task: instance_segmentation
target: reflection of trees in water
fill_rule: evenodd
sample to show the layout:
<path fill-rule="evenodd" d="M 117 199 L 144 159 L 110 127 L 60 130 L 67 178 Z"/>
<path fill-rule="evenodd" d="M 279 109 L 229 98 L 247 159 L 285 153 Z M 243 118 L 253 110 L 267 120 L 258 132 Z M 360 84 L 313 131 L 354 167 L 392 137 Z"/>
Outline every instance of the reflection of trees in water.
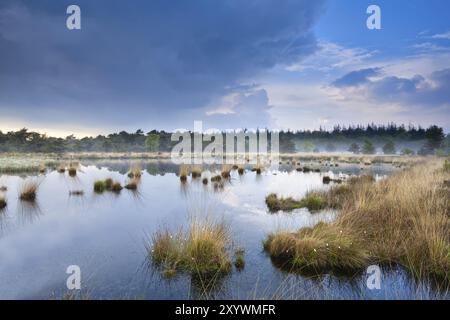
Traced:
<path fill-rule="evenodd" d="M 19 201 L 17 213 L 17 218 L 18 222 L 20 225 L 24 225 L 33 223 L 38 220 L 43 213 L 40 208 L 39 203 L 36 201 Z"/>

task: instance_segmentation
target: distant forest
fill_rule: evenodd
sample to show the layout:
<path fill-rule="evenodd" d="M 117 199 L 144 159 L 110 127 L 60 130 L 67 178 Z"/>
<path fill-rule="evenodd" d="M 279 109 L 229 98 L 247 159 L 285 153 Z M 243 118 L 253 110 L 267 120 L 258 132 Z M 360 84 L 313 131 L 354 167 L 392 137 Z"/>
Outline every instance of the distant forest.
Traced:
<path fill-rule="evenodd" d="M 426 155 L 431 154 L 446 155 L 450 154 L 450 135 L 445 135 L 444 130 L 437 126 L 432 126 L 426 129 L 419 127 L 390 124 L 386 125 L 378 125 L 371 124 L 355 126 L 337 126 L 331 131 L 321 129 L 313 131 L 280 131 L 280 151 L 284 153 L 303 152 L 351 152 L 357 154 L 404 154 L 411 155 L 415 154 Z M 169 152 L 177 142 L 171 141 L 171 133 L 169 132 L 155 130 L 145 133 L 141 130 L 131 133 L 123 131 L 107 135 L 99 135 L 95 137 L 86 137 L 79 139 L 72 135 L 65 138 L 50 137 L 44 134 L 29 131 L 25 128 L 18 131 L 4 133 L 0 130 L 0 152 L 34 152 L 49 153 L 84 152 Z"/>

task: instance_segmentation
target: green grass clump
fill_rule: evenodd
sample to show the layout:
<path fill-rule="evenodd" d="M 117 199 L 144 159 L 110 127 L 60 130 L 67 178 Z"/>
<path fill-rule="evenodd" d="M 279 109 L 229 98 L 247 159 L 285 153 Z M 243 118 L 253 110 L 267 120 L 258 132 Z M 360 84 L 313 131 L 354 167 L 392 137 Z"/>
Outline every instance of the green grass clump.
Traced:
<path fill-rule="evenodd" d="M 106 185 L 105 181 L 102 181 L 98 180 L 100 181 L 95 181 L 94 184 L 94 191 L 97 193 L 103 193 L 106 189 Z"/>
<path fill-rule="evenodd" d="M 284 198 L 280 198 L 275 194 L 271 194 L 266 197 L 266 198 L 265 202 L 271 212 L 284 211 L 291 211 L 295 209 L 301 208 L 301 206 L 300 201 L 295 201 L 292 197 Z"/>
<path fill-rule="evenodd" d="M 318 273 L 330 271 L 349 272 L 356 272 L 362 270 L 366 267 L 369 261 L 369 256 L 366 250 L 349 234 L 341 230 L 337 230 L 334 225 L 328 225 L 324 223 L 320 223 L 313 228 L 309 228 L 303 229 L 296 233 L 282 232 L 275 234 L 269 235 L 264 244 L 265 251 L 268 252 L 275 264 L 283 269 L 310 272 L 313 271 Z"/>
<path fill-rule="evenodd" d="M 222 176 L 221 175 L 217 175 L 212 177 L 211 178 L 211 182 L 220 182 L 222 180 Z"/>
<path fill-rule="evenodd" d="M 105 187 L 105 189 L 109 191 L 111 191 L 114 183 L 113 179 L 109 178 L 108 178 L 104 181 Z"/>
<path fill-rule="evenodd" d="M 235 252 L 235 260 L 234 264 L 237 270 L 239 271 L 243 270 L 245 266 L 245 262 L 244 255 L 245 251 L 242 249 L 237 249 Z"/>
<path fill-rule="evenodd" d="M 309 194 L 299 202 L 301 208 L 307 207 L 310 211 L 318 211 L 323 209 L 326 208 L 327 204 L 325 199 L 319 195 L 317 194 L 313 193 Z"/>
<path fill-rule="evenodd" d="M 214 276 L 218 274 L 225 274 L 231 272 L 231 260 L 227 251 L 231 243 L 228 230 L 223 223 L 217 223 L 206 220 L 193 220 L 190 224 L 188 231 L 180 231 L 173 233 L 166 230 L 162 232 L 157 232 L 152 239 L 152 246 L 148 248 L 152 261 L 157 265 L 161 267 L 164 273 L 168 272 L 172 277 L 176 271 L 185 271 L 195 275 L 208 276 Z"/>
<path fill-rule="evenodd" d="M 275 194 L 271 194 L 266 197 L 266 204 L 271 212 L 284 211 L 291 211 L 295 209 L 303 208 L 307 208 L 311 211 L 318 211 L 326 208 L 327 204 L 324 198 L 318 194 L 311 193 L 304 198 L 300 200 L 296 200 L 291 197 L 285 198 L 280 198 Z"/>

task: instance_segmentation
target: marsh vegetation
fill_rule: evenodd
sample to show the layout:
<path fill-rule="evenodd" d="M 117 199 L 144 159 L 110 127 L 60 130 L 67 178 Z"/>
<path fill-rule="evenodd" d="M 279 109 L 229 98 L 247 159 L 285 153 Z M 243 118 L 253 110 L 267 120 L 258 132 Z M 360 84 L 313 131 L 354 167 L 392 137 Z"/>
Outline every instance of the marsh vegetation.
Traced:
<path fill-rule="evenodd" d="M 445 285 L 448 281 L 449 211 L 450 173 L 447 160 L 434 158 L 426 159 L 366 156 L 304 155 L 296 157 L 289 155 L 278 168 L 264 167 L 260 176 L 251 163 L 223 168 L 216 165 L 180 166 L 166 162 L 140 161 L 139 170 L 132 170 L 136 160 L 85 160 L 77 166 L 76 178 L 57 173 L 60 161 L 47 166 L 45 175 L 28 176 L 4 175 L 1 179 L 0 210 L 3 198 L 8 205 L 0 215 L 0 236 L 22 248 L 14 253 L 21 259 L 11 259 L 9 268 L 0 267 L 0 281 L 13 277 L 20 284 L 0 291 L 0 297 L 10 298 L 12 292 L 32 279 L 41 279 L 35 297 L 48 297 L 52 283 L 46 282 L 45 274 L 61 272 L 53 261 L 75 260 L 86 253 L 93 262 L 84 267 L 97 283 L 113 290 L 96 289 L 91 298 L 103 297 L 144 296 L 148 298 L 232 298 L 242 291 L 240 297 L 249 298 L 259 289 L 264 293 L 257 297 L 310 298 L 381 298 L 365 288 L 365 267 L 375 263 L 383 267 L 384 294 L 391 298 L 397 295 L 408 299 L 413 297 L 416 286 L 425 286 L 433 278 L 433 285 L 428 287 L 430 297 L 445 295 Z M 186 206 L 199 205 L 206 200 L 214 202 L 212 215 L 205 217 L 186 215 Z M 43 270 L 29 271 L 19 262 L 42 253 Z M 97 270 L 120 269 L 116 285 L 110 286 L 110 278 L 96 275 Z M 72 241 L 81 229 L 84 238 L 74 250 Z M 41 187 L 25 188 L 25 183 L 44 181 Z M 0 253 L 8 258 L 10 251 L 0 245 Z M 295 277 L 295 288 L 287 286 L 286 280 Z M 66 171 L 70 170 L 72 159 L 65 159 Z M 144 247 L 142 241 L 146 234 L 151 234 Z M 53 232 L 51 228 L 56 225 L 61 232 Z M 291 292 L 303 288 L 299 295 Z M 26 296 L 26 292 L 18 292 L 17 296 Z M 58 238 L 54 245 L 48 239 Z M 229 171 L 228 179 L 221 175 Z"/>
<path fill-rule="evenodd" d="M 449 191 L 442 188 L 439 182 L 450 176 L 440 161 L 433 161 L 395 174 L 376 183 L 372 178 L 366 176 L 350 179 L 347 184 L 333 188 L 326 192 L 319 193 L 328 205 L 342 209 L 337 220 L 329 224 L 321 223 L 311 228 L 302 229 L 296 232 L 280 232 L 269 235 L 264 244 L 265 249 L 278 264 L 291 269 L 302 270 L 314 269 L 318 272 L 333 270 L 342 270 L 351 272 L 362 269 L 373 263 L 386 264 L 398 264 L 410 271 L 414 276 L 420 279 L 429 277 L 448 283 L 450 276 L 450 258 L 449 254 L 450 242 L 450 222 L 449 218 L 450 206 Z"/>

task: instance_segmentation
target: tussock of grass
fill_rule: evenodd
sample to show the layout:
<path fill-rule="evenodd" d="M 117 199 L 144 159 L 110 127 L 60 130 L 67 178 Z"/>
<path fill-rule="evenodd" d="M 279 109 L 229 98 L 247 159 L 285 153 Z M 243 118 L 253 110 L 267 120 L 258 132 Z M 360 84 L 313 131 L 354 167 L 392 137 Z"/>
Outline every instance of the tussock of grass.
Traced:
<path fill-rule="evenodd" d="M 137 190 L 139 182 L 139 179 L 134 178 L 130 180 L 125 186 L 126 189 L 131 190 Z"/>
<path fill-rule="evenodd" d="M 57 171 L 59 173 L 65 173 L 66 169 L 64 165 L 62 164 L 58 166 Z"/>
<path fill-rule="evenodd" d="M 300 203 L 300 201 L 295 201 L 292 197 L 284 198 L 280 198 L 275 194 L 271 194 L 266 197 L 266 198 L 265 202 L 271 212 L 284 211 L 291 211 L 295 209 L 301 208 Z"/>
<path fill-rule="evenodd" d="M 100 181 L 95 181 L 94 184 L 94 191 L 97 193 L 102 193 L 107 189 L 106 186 L 106 185 L 105 181 L 102 181 L 98 180 Z"/>
<path fill-rule="evenodd" d="M 244 257 L 245 251 L 242 249 L 237 249 L 235 252 L 235 260 L 234 264 L 237 270 L 240 271 L 244 269 L 245 265 L 245 261 Z"/>
<path fill-rule="evenodd" d="M 238 170 L 238 174 L 241 175 L 243 175 L 245 171 L 244 167 L 240 166 L 237 170 Z"/>
<path fill-rule="evenodd" d="M 73 166 L 69 167 L 68 172 L 68 173 L 70 177 L 75 177 L 77 175 L 77 171 L 76 167 L 71 167 Z"/>
<path fill-rule="evenodd" d="M 111 191 L 119 193 L 117 192 L 119 192 L 123 189 L 122 185 L 118 182 L 114 182 L 111 188 Z"/>
<path fill-rule="evenodd" d="M 361 270 L 369 261 L 369 255 L 360 243 L 358 243 L 348 233 L 320 222 L 316 227 L 303 229 L 297 233 L 292 233 L 284 232 L 272 235 L 268 237 L 264 244 L 264 248 L 270 255 L 274 261 L 284 268 L 310 272 L 311 271 L 319 272 L 332 271 L 350 272 Z"/>
<path fill-rule="evenodd" d="M 208 220 L 193 220 L 190 224 L 188 231 L 179 230 L 173 233 L 166 230 L 155 234 L 152 239 L 152 245 L 149 249 L 149 254 L 154 262 L 162 268 L 164 273 L 168 272 L 172 277 L 176 271 L 185 271 L 193 274 L 205 276 L 229 273 L 231 270 L 231 260 L 227 251 L 231 243 L 228 230 L 224 223 L 220 223 L 212 222 Z"/>
<path fill-rule="evenodd" d="M 327 207 L 327 204 L 324 198 L 320 194 L 311 193 L 299 201 L 295 200 L 291 197 L 285 198 L 280 198 L 275 194 L 271 194 L 266 197 L 266 203 L 268 207 L 271 212 L 284 211 L 291 211 L 295 209 L 303 208 L 307 208 L 312 212 L 321 210 Z"/>
<path fill-rule="evenodd" d="M 181 181 L 184 182 L 187 180 L 187 177 L 189 173 L 189 169 L 187 165 L 181 165 L 179 169 L 179 176 Z"/>
<path fill-rule="evenodd" d="M 207 179 L 206 177 L 202 179 L 202 183 L 205 185 L 209 184 L 208 183 L 208 177 Z"/>
<path fill-rule="evenodd" d="M 264 246 L 273 259 L 281 260 L 282 264 L 301 268 L 311 266 L 316 267 L 323 266 L 339 269 L 352 269 L 356 267 L 365 267 L 370 263 L 393 263 L 400 264 L 418 278 L 433 278 L 448 286 L 450 282 L 450 201 L 448 190 L 442 188 L 442 181 L 449 178 L 449 173 L 444 170 L 441 162 L 433 160 L 424 164 L 418 165 L 373 184 L 373 178 L 366 177 L 350 180 L 348 184 L 331 189 L 329 195 L 340 194 L 341 198 L 337 202 L 342 211 L 336 221 L 330 224 L 321 224 L 311 229 L 302 230 L 296 233 L 280 233 L 269 236 Z M 332 244 L 346 250 L 334 250 L 332 255 L 324 251 L 324 243 Z M 316 256 L 317 251 L 321 254 Z"/>
<path fill-rule="evenodd" d="M 40 184 L 38 181 L 32 180 L 28 180 L 23 183 L 21 187 L 19 199 L 23 201 L 27 201 L 31 202 L 36 200 L 37 196 L 37 192 L 39 188 Z"/>
<path fill-rule="evenodd" d="M 222 176 L 221 175 L 217 175 L 212 177 L 211 178 L 211 182 L 220 182 L 222 180 Z"/>
<path fill-rule="evenodd" d="M 142 170 L 140 166 L 138 164 L 134 164 L 130 169 L 128 173 L 128 177 L 131 178 L 141 178 L 142 174 Z"/>
<path fill-rule="evenodd" d="M 5 196 L 1 195 L 0 196 L 0 210 L 2 210 L 7 207 L 7 202 Z"/>
<path fill-rule="evenodd" d="M 112 178 L 108 178 L 104 181 L 106 190 L 111 191 L 113 186 L 114 182 Z"/>
<path fill-rule="evenodd" d="M 192 178 L 197 179 L 195 178 L 200 178 L 202 174 L 202 168 L 198 167 L 193 167 L 191 171 Z"/>
<path fill-rule="evenodd" d="M 222 168 L 221 174 L 222 178 L 226 179 L 230 178 L 231 174 L 231 170 L 230 166 L 226 165 L 223 165 Z"/>
<path fill-rule="evenodd" d="M 1 186 L 0 189 L 1 192 L 6 192 L 8 190 L 7 186 Z"/>
<path fill-rule="evenodd" d="M 260 175 L 262 173 L 262 169 L 263 169 L 261 164 L 257 163 L 259 164 L 256 164 L 254 168 L 252 168 L 252 172 L 256 172 L 257 175 Z"/>

